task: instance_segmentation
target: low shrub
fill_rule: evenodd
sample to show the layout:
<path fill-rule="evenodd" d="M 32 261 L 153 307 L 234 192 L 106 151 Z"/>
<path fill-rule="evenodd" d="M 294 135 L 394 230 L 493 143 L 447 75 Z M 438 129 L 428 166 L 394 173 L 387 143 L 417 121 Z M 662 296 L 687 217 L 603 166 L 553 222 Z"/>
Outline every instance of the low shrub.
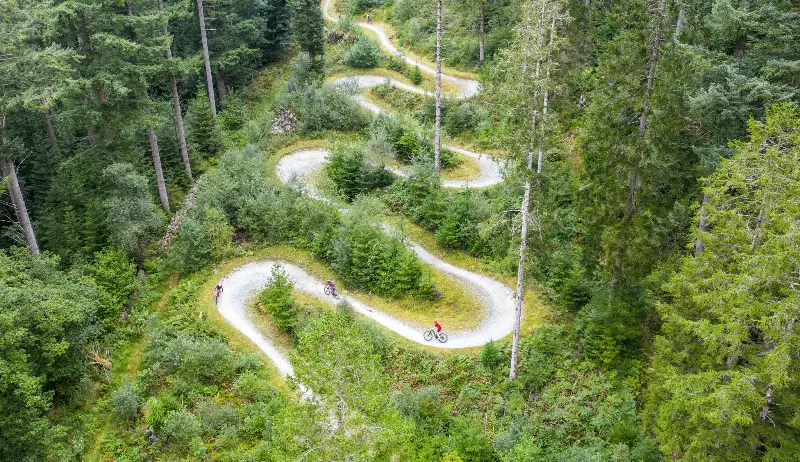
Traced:
<path fill-rule="evenodd" d="M 161 431 L 161 435 L 172 447 L 180 452 L 187 452 L 192 449 L 195 441 L 200 440 L 201 428 L 201 423 L 194 415 L 183 409 L 179 409 L 170 411 L 164 420 Z"/>
<path fill-rule="evenodd" d="M 345 56 L 345 63 L 350 66 L 356 68 L 374 68 L 379 64 L 381 57 L 380 47 L 376 41 L 363 34 L 349 49 Z"/>
<path fill-rule="evenodd" d="M 415 65 L 409 76 L 409 77 L 411 81 L 414 85 L 419 85 L 422 81 L 422 77 L 421 72 L 418 65 Z"/>
<path fill-rule="evenodd" d="M 345 131 L 358 130 L 366 127 L 369 121 L 369 117 L 355 101 L 351 98 L 346 89 L 322 85 L 321 83 L 311 83 L 313 84 L 280 95 L 276 100 L 276 108 L 288 107 L 298 117 L 301 130 L 308 132 L 327 130 L 338 130 Z"/>
<path fill-rule="evenodd" d="M 396 56 L 387 56 L 384 61 L 386 68 L 404 75 L 409 75 L 409 69 L 407 63 L 402 59 Z"/>
<path fill-rule="evenodd" d="M 125 424 L 130 425 L 136 422 L 141 404 L 141 400 L 136 392 L 129 383 L 116 389 L 111 396 L 111 402 L 113 410 L 117 417 Z"/>
<path fill-rule="evenodd" d="M 334 148 L 329 162 L 325 168 L 325 173 L 332 182 L 336 191 L 344 197 L 346 201 L 351 202 L 358 196 L 373 190 L 389 186 L 395 179 L 394 175 L 382 166 L 374 167 L 368 164 L 363 149 L 357 145 L 347 145 Z"/>

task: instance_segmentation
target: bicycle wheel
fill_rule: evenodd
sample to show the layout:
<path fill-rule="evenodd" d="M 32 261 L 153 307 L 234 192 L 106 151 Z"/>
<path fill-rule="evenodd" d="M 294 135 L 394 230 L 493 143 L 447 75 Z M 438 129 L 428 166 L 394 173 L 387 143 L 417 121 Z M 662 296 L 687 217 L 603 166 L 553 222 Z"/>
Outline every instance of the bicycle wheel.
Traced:
<path fill-rule="evenodd" d="M 424 338 L 426 341 L 430 341 L 433 337 L 433 330 L 429 330 L 424 333 Z"/>
<path fill-rule="evenodd" d="M 324 293 L 327 295 L 330 295 L 330 287 L 326 286 L 324 289 Z"/>
<path fill-rule="evenodd" d="M 442 343 L 443 343 L 447 342 L 448 338 L 446 334 L 442 332 L 438 334 L 438 340 Z"/>
<path fill-rule="evenodd" d="M 338 299 L 339 297 L 339 295 L 337 291 L 332 289 L 331 294 L 335 299 Z"/>

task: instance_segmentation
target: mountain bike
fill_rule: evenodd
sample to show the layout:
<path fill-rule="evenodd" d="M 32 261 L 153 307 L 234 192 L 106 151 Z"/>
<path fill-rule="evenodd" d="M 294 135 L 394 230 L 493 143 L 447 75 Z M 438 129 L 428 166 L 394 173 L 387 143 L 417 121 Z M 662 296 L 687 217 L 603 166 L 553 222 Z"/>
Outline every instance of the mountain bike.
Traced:
<path fill-rule="evenodd" d="M 447 342 L 448 338 L 444 332 L 437 332 L 436 329 L 431 329 L 427 331 L 423 334 L 425 341 L 431 341 L 435 337 L 439 342 L 443 343 Z"/>
<path fill-rule="evenodd" d="M 326 285 L 324 289 L 324 293 L 327 295 L 330 295 L 337 299 L 339 298 L 339 295 L 335 288 L 329 287 L 331 286 Z"/>

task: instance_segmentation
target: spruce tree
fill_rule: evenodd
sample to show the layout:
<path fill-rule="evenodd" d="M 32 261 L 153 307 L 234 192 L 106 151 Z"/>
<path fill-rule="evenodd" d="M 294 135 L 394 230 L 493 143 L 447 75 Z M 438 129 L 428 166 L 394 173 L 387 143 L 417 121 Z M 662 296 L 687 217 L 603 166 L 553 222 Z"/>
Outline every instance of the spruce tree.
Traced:
<path fill-rule="evenodd" d="M 320 2 L 316 0 L 292 0 L 293 15 L 292 16 L 292 25 L 293 35 L 299 46 L 301 51 L 307 52 L 312 59 L 319 73 L 324 70 L 324 19 L 321 8 Z"/>
<path fill-rule="evenodd" d="M 289 279 L 282 265 L 276 264 L 271 271 L 271 275 L 266 288 L 259 296 L 261 302 L 271 314 L 274 321 L 279 327 L 285 330 L 290 330 L 295 326 L 297 319 L 297 311 L 294 305 L 292 294 L 294 285 Z"/>
<path fill-rule="evenodd" d="M 797 424 L 797 411 L 800 407 L 800 379 L 796 372 L 800 366 L 800 334 L 796 325 L 800 319 L 797 262 L 800 258 L 797 215 L 800 205 L 800 112 L 795 106 L 781 105 L 768 110 L 766 122 L 750 121 L 750 141 L 733 143 L 734 156 L 709 178 L 704 212 L 709 223 L 708 231 L 693 230 L 693 238 L 703 242 L 704 251 L 686 256 L 680 269 L 665 286 L 666 296 L 658 308 L 664 322 L 661 335 L 656 338 L 646 412 L 664 453 L 684 460 L 790 460 L 800 453 L 800 428 Z"/>

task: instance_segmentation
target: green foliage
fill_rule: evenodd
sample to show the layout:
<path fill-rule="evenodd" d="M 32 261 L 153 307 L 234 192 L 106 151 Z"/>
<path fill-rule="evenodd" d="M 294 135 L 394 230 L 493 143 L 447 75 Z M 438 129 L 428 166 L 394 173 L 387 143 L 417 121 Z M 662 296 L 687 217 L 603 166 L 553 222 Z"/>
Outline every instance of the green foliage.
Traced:
<path fill-rule="evenodd" d="M 345 0 L 342 4 L 342 9 L 350 15 L 355 16 L 359 15 L 372 9 L 382 6 L 387 0 Z"/>
<path fill-rule="evenodd" d="M 168 414 L 173 411 L 180 409 L 180 402 L 173 395 L 164 393 L 157 396 L 151 396 L 145 404 L 143 411 L 146 425 L 150 428 L 154 428 L 154 431 L 159 432 L 163 426 Z"/>
<path fill-rule="evenodd" d="M 379 45 L 376 41 L 365 35 L 361 35 L 355 43 L 350 47 L 345 56 L 345 63 L 350 66 L 356 68 L 373 68 L 377 66 L 381 59 L 381 53 Z"/>
<path fill-rule="evenodd" d="M 481 201 L 481 195 L 468 192 L 455 194 L 448 203 L 440 221 L 437 225 L 436 234 L 437 243 L 446 247 L 468 250 L 475 250 L 479 243 L 479 231 L 476 224 L 487 217 L 487 205 Z"/>
<path fill-rule="evenodd" d="M 795 371 L 798 366 L 798 336 L 794 329 L 797 298 L 792 281 L 796 273 L 793 263 L 798 251 L 792 237 L 797 224 L 794 218 L 800 184 L 795 173 L 800 152 L 800 112 L 794 106 L 782 105 L 768 109 L 766 123 L 750 122 L 750 141 L 733 143 L 734 156 L 710 177 L 705 191 L 709 198 L 699 213 L 707 214 L 709 229 L 693 231 L 692 238 L 702 244 L 702 250 L 684 258 L 680 269 L 664 287 L 668 295 L 658 308 L 664 320 L 663 332 L 656 340 L 649 396 L 649 415 L 663 451 L 691 459 L 724 460 L 781 459 L 799 451 L 796 411 L 800 396 Z"/>
<path fill-rule="evenodd" d="M 488 342 L 481 350 L 480 357 L 479 357 L 481 365 L 490 370 L 494 369 L 497 366 L 501 359 L 499 350 L 493 341 Z"/>
<path fill-rule="evenodd" d="M 119 317 L 129 298 L 138 287 L 138 282 L 136 278 L 136 267 L 121 250 L 109 248 L 95 254 L 94 262 L 88 268 L 88 273 L 97 285 L 98 293 L 98 300 L 100 308 L 98 315 L 107 327 L 111 327 Z"/>
<path fill-rule="evenodd" d="M 111 402 L 114 411 L 118 418 L 124 423 L 130 425 L 136 422 L 141 405 L 141 400 L 136 392 L 130 384 L 125 384 L 114 391 L 111 396 Z"/>
<path fill-rule="evenodd" d="M 343 225 L 325 248 L 322 255 L 341 276 L 345 283 L 373 293 L 395 297 L 417 296 L 430 299 L 434 294 L 434 289 L 419 260 L 400 241 L 385 234 L 376 218 L 381 215 L 375 210 L 380 208 L 376 201 L 365 198 L 354 203 L 349 214 L 345 218 Z"/>
<path fill-rule="evenodd" d="M 195 98 L 190 101 L 187 113 L 186 120 L 188 132 L 188 139 L 190 150 L 195 160 L 207 160 L 215 158 L 223 153 L 223 141 L 220 129 L 212 113 L 208 98 L 208 94 L 203 86 L 199 86 Z"/>
<path fill-rule="evenodd" d="M 103 170 L 103 179 L 106 183 L 110 193 L 103 203 L 106 224 L 111 231 L 111 242 L 121 248 L 130 256 L 141 263 L 147 254 L 147 247 L 156 233 L 162 229 L 164 221 L 164 214 L 153 201 L 152 195 L 149 189 L 147 178 L 139 174 L 131 164 L 116 163 Z"/>
<path fill-rule="evenodd" d="M 520 1 L 496 0 L 471 0 L 461 2 L 443 3 L 443 13 L 445 29 L 442 39 L 442 49 L 447 50 L 442 57 L 445 64 L 450 66 L 473 67 L 479 63 L 479 49 L 481 4 L 485 7 L 484 24 L 485 58 L 490 59 L 511 41 L 513 35 L 512 29 L 519 18 Z M 395 2 L 390 12 L 389 19 L 399 42 L 431 60 L 435 60 L 436 3 L 423 0 L 404 0 Z"/>
<path fill-rule="evenodd" d="M 368 165 L 363 148 L 357 145 L 336 146 L 332 152 L 329 163 L 325 167 L 325 173 L 332 182 L 337 192 L 350 202 L 360 195 L 365 194 L 373 190 L 389 186 L 394 180 L 394 176 L 382 166 L 376 168 Z"/>
<path fill-rule="evenodd" d="M 286 92 L 293 92 L 304 88 L 315 82 L 319 82 L 323 76 L 321 73 L 314 69 L 313 63 L 308 53 L 300 52 L 292 61 L 292 74 L 286 85 Z"/>
<path fill-rule="evenodd" d="M 297 312 L 292 295 L 294 285 L 288 277 L 284 268 L 280 264 L 276 264 L 271 271 L 271 275 L 266 288 L 259 295 L 259 299 L 262 305 L 268 310 L 276 324 L 281 328 L 285 330 L 290 330 L 294 328 L 297 320 Z"/>
<path fill-rule="evenodd" d="M 446 195 L 442 189 L 440 179 L 432 165 L 425 163 L 417 163 L 408 177 L 396 181 L 389 189 L 389 194 L 385 199 L 393 210 L 401 211 L 415 222 L 430 230 L 435 230 L 439 225 L 445 212 L 446 204 Z"/>
<path fill-rule="evenodd" d="M 190 451 L 196 455 L 200 452 L 204 452 L 203 444 L 200 438 L 201 428 L 201 424 L 195 416 L 187 411 L 182 409 L 169 411 L 162 426 L 161 434 L 173 450 L 180 453 L 186 453 Z"/>
<path fill-rule="evenodd" d="M 434 147 L 429 135 L 421 131 L 422 127 L 409 117 L 402 114 L 398 117 L 377 117 L 368 129 L 372 137 L 379 135 L 385 136 L 387 141 L 391 146 L 395 157 L 402 162 L 407 163 L 417 160 L 432 161 L 434 154 Z M 459 165 L 460 159 L 453 152 L 444 149 L 441 155 L 443 168 L 449 168 Z M 394 87 L 387 85 L 376 86 L 376 91 L 397 91 Z"/>
<path fill-rule="evenodd" d="M 54 397 L 66 397 L 86 374 L 85 357 L 87 346 L 99 337 L 101 329 L 96 320 L 98 291 L 90 279 L 58 270 L 58 260 L 48 255 L 32 256 L 25 249 L 16 249 L 10 253 L 0 252 L 0 365 L 0 432 L 3 436 L 0 454 L 3 459 L 14 460 L 44 459 L 51 455 L 57 455 L 63 448 L 64 429 L 50 422 L 46 417 Z"/>
<path fill-rule="evenodd" d="M 411 81 L 411 83 L 415 85 L 419 85 L 422 81 L 422 77 L 421 72 L 418 65 L 414 65 L 416 66 L 413 68 L 409 77 Z"/>
<path fill-rule="evenodd" d="M 314 0 L 291 0 L 290 4 L 293 11 L 292 23 L 293 37 L 299 46 L 300 50 L 309 54 L 313 62 L 317 65 L 317 59 L 323 59 L 324 51 L 324 20 L 320 3 Z M 322 70 L 321 62 L 318 68 Z"/>
<path fill-rule="evenodd" d="M 169 265 L 184 275 L 197 271 L 211 263 L 220 261 L 229 254 L 232 246 L 233 229 L 224 213 L 216 207 L 207 207 L 195 212 L 195 209 L 181 220 L 181 225 L 177 238 L 170 248 L 168 254 Z"/>
<path fill-rule="evenodd" d="M 366 338 L 363 331 L 346 316 L 332 311 L 322 311 L 299 334 L 295 372 L 298 380 L 313 390 L 323 410 L 334 419 L 335 425 L 332 437 L 336 443 L 324 449 L 328 458 L 338 459 L 354 453 L 366 458 L 370 455 L 378 455 L 380 459 L 390 460 L 402 454 L 408 443 L 407 427 L 388 403 L 386 395 L 387 383 L 379 358 Z"/>
<path fill-rule="evenodd" d="M 298 118 L 300 127 L 303 131 L 310 132 L 325 130 L 341 130 L 345 131 L 362 129 L 368 122 L 367 116 L 356 102 L 342 89 L 322 85 L 318 83 L 314 83 L 305 87 L 282 94 L 276 100 L 275 107 L 289 107 Z"/>

